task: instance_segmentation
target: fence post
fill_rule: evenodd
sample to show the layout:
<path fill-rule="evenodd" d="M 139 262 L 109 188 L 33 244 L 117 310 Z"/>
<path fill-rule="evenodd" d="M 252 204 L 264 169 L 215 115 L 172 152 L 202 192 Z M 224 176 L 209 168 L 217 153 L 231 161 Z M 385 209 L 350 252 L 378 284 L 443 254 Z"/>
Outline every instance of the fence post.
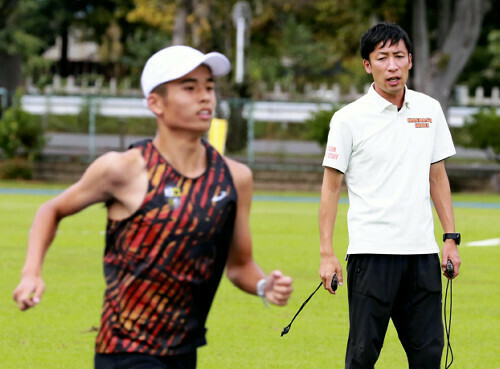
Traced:
<path fill-rule="evenodd" d="M 252 167 L 254 163 L 255 158 L 254 157 L 254 120 L 253 115 L 254 104 L 252 100 L 247 101 L 248 107 L 247 130 L 247 162 L 250 167 Z"/>
<path fill-rule="evenodd" d="M 91 162 L 95 159 L 96 155 L 96 146 L 95 142 L 96 136 L 95 138 L 96 130 L 96 115 L 95 108 L 94 99 L 92 96 L 88 96 L 89 114 L 89 161 Z"/>
<path fill-rule="evenodd" d="M 45 95 L 45 112 L 43 115 L 42 120 L 42 124 L 45 132 L 46 130 L 47 132 L 49 125 L 51 113 L 51 98 L 52 96 L 51 91 L 47 91 Z"/>
<path fill-rule="evenodd" d="M 119 133 L 119 143 L 120 151 L 124 151 L 125 150 L 125 146 L 126 126 L 126 118 L 122 117 L 120 117 L 119 119 L 118 117 Z"/>
<path fill-rule="evenodd" d="M 7 106 L 7 93 L 8 93 L 6 89 L 2 87 L 0 87 L 0 119 L 3 117 L 4 111 Z"/>

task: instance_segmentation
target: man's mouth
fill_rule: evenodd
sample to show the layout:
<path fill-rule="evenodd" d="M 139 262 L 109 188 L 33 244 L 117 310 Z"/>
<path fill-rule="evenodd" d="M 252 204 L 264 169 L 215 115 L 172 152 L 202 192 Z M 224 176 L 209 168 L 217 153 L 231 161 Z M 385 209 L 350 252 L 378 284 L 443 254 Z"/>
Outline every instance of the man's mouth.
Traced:
<path fill-rule="evenodd" d="M 390 77 L 392 78 L 388 78 L 387 81 L 389 84 L 394 85 L 398 84 L 400 80 L 400 77 Z"/>
<path fill-rule="evenodd" d="M 198 112 L 198 115 L 203 119 L 210 119 L 212 115 L 212 111 L 208 109 L 203 109 Z"/>

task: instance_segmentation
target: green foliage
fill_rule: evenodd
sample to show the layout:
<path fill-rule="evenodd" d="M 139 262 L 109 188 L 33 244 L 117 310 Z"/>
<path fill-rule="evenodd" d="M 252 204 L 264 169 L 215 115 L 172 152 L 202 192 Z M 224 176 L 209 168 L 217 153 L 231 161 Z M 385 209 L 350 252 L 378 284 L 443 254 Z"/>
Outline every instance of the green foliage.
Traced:
<path fill-rule="evenodd" d="M 359 38 L 362 33 L 369 25 L 369 6 L 365 5 L 363 1 L 354 1 L 351 7 L 357 9 L 353 13 L 341 3 L 327 0 L 314 2 L 302 1 L 298 4 L 294 4 L 290 1 L 275 1 L 263 2 L 261 13 L 256 13 L 252 25 L 252 37 L 250 53 L 250 76 L 252 80 L 266 81 L 271 83 L 279 81 L 284 85 L 295 85 L 299 90 L 308 82 L 332 82 L 332 76 L 337 77 L 344 72 L 343 62 L 354 55 L 358 57 Z"/>
<path fill-rule="evenodd" d="M 0 179 L 17 179 L 28 180 L 32 179 L 33 166 L 33 162 L 23 158 L 14 158 L 0 162 Z"/>
<path fill-rule="evenodd" d="M 144 117 L 140 117 L 118 118 L 99 115 L 96 115 L 96 134 L 122 134 L 142 136 L 154 136 L 157 128 L 157 124 L 154 118 Z M 45 118 L 38 116 L 32 117 L 39 122 L 45 119 L 46 121 L 47 132 L 83 133 L 89 133 L 89 122 L 88 109 L 83 108 L 79 115 L 53 115 Z"/>
<path fill-rule="evenodd" d="M 259 121 L 254 123 L 254 138 L 257 139 L 280 140 L 296 140 L 307 139 L 307 130 L 304 124 L 286 123 L 281 124 L 274 122 L 263 122 Z"/>
<path fill-rule="evenodd" d="M 313 113 L 311 117 L 305 121 L 307 133 L 307 136 L 309 139 L 317 141 L 322 146 L 326 145 L 328 139 L 329 127 L 330 122 L 333 115 L 339 108 L 335 107 L 331 110 L 321 110 Z"/>
<path fill-rule="evenodd" d="M 446 70 L 449 64 L 449 62 L 451 58 L 450 54 L 445 54 L 441 55 L 437 63 L 438 68 L 442 71 Z"/>
<path fill-rule="evenodd" d="M 170 44 L 177 12 L 183 6 L 187 12 L 185 42 L 206 51 L 211 50 L 221 51 L 234 61 L 235 52 L 234 37 L 235 28 L 231 16 L 232 9 L 237 0 L 172 1 L 124 0 L 24 0 L 9 2 L 13 5 L 0 8 L 0 53 L 23 56 L 23 71 L 40 89 L 49 83 L 54 70 L 40 57 L 48 47 L 55 44 L 56 38 L 78 30 L 84 41 L 93 41 L 99 44 L 101 61 L 96 67 L 105 78 L 115 77 L 129 80 L 132 86 L 137 86 L 145 60 L 155 51 Z M 249 84 L 256 87 L 261 80 L 272 86 L 275 81 L 286 87 L 295 86 L 299 92 L 306 83 L 340 83 L 343 90 L 353 84 L 358 87 L 363 84 L 363 68 L 353 62 L 359 60 L 359 37 L 375 21 L 397 22 L 409 30 L 411 2 L 404 0 L 353 0 L 349 2 L 325 0 L 310 1 L 306 0 L 249 1 L 252 11 L 252 19 L 248 36 L 245 62 L 249 69 Z M 492 16 L 486 17 L 484 30 L 492 35 L 482 37 L 480 42 L 484 52 L 475 56 L 488 64 L 469 63 L 470 68 L 461 75 L 474 79 L 467 85 L 474 87 L 487 80 L 486 92 L 498 81 L 498 68 L 495 64 L 498 46 L 496 10 L 499 6 L 492 3 Z M 352 80 L 354 68 L 360 71 Z M 57 67 L 60 74 L 62 70 L 61 62 Z"/>
<path fill-rule="evenodd" d="M 488 69 L 486 72 L 491 78 L 495 78 L 500 81 L 500 29 L 497 29 L 490 32 L 488 36 L 488 51 L 492 56 L 490 64 Z"/>
<path fill-rule="evenodd" d="M 342 71 L 337 77 L 336 75 L 335 81 L 340 85 L 341 91 L 346 92 L 350 91 L 350 89 L 354 87 L 356 90 L 361 91 L 365 88 L 366 85 L 370 85 L 373 81 L 372 76 L 366 72 L 364 67 L 363 67 L 361 58 L 357 55 L 350 58 L 344 58 L 342 61 Z"/>
<path fill-rule="evenodd" d="M 16 98 L 17 103 L 5 111 L 4 115 L 0 121 L 0 148 L 7 158 L 21 157 L 33 160 L 39 154 L 45 145 L 44 130 L 41 123 L 35 119 L 32 119 L 31 115 L 22 110 L 19 102 L 20 97 L 18 94 Z"/>
<path fill-rule="evenodd" d="M 500 118 L 495 108 L 491 108 L 487 109 L 481 109 L 469 119 L 466 122 L 463 128 L 466 134 L 464 136 L 461 143 L 469 147 L 474 147 L 484 149 L 492 155 L 495 160 L 500 161 Z"/>
<path fill-rule="evenodd" d="M 484 38 L 485 40 L 478 44 L 463 71 L 458 81 L 459 84 L 465 84 L 472 90 L 478 87 L 483 87 L 487 95 L 492 87 L 499 86 L 500 84 L 500 29 L 492 29 Z"/>
<path fill-rule="evenodd" d="M 22 73 L 26 76 L 30 76 L 34 84 L 37 88 L 42 89 L 47 85 L 51 83 L 53 78 L 52 74 L 50 73 L 50 69 L 51 61 L 45 59 L 40 55 L 34 55 L 29 58 L 26 61 L 22 66 Z"/>
<path fill-rule="evenodd" d="M 42 14 L 36 15 L 39 8 L 39 2 L 35 0 L 19 1 L 18 5 L 13 4 L 6 15 L 0 11 L 0 16 L 2 19 L 0 26 L 0 53 L 11 55 L 21 55 L 25 56 L 37 54 L 44 44 L 41 38 L 40 27 L 44 27 L 37 21 L 46 19 Z M 35 27 L 39 27 L 36 32 Z"/>
<path fill-rule="evenodd" d="M 150 56 L 155 52 L 166 46 L 167 42 L 170 42 L 171 37 L 163 31 L 150 29 L 139 27 L 125 40 L 125 51 L 121 61 L 122 65 L 130 72 L 129 76 L 131 80 L 132 85 L 136 86 L 140 86 L 140 77 L 145 63 Z"/>

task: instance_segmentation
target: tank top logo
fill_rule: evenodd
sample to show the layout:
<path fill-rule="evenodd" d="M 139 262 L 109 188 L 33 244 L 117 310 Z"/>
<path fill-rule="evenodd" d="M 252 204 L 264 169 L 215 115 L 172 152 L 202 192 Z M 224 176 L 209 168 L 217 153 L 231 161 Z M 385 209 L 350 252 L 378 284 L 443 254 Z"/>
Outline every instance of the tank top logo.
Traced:
<path fill-rule="evenodd" d="M 181 202 L 181 190 L 179 187 L 169 186 L 164 189 L 164 194 L 170 207 L 173 209 L 177 209 L 180 206 Z"/>

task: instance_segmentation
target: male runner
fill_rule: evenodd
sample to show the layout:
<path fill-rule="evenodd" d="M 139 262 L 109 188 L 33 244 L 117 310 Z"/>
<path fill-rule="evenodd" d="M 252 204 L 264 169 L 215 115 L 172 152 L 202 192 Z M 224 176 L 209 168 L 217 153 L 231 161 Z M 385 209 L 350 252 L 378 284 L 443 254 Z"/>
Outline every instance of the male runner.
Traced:
<path fill-rule="evenodd" d="M 124 368 L 196 368 L 196 349 L 205 343 L 205 322 L 225 266 L 229 278 L 237 287 L 249 293 L 258 294 L 275 305 L 286 305 L 292 290 L 292 279 L 275 270 L 266 276 L 253 260 L 249 219 L 252 196 L 252 174 L 247 166 L 222 156 L 202 138 L 209 128 L 216 105 L 214 77 L 227 74 L 231 68 L 228 59 L 220 53 L 205 54 L 186 46 L 171 46 L 156 53 L 146 62 L 140 82 L 149 108 L 156 116 L 158 130 L 155 139 L 139 142 L 124 153 L 111 152 L 102 156 L 90 165 L 80 180 L 65 191 L 39 208 L 31 229 L 27 255 L 20 282 L 14 292 L 14 299 L 22 311 L 39 303 L 45 288 L 41 275 L 43 259 L 55 235 L 59 221 L 98 202 L 106 203 L 108 218 L 104 264 L 106 287 L 100 328 L 96 341 L 95 369 Z"/>

